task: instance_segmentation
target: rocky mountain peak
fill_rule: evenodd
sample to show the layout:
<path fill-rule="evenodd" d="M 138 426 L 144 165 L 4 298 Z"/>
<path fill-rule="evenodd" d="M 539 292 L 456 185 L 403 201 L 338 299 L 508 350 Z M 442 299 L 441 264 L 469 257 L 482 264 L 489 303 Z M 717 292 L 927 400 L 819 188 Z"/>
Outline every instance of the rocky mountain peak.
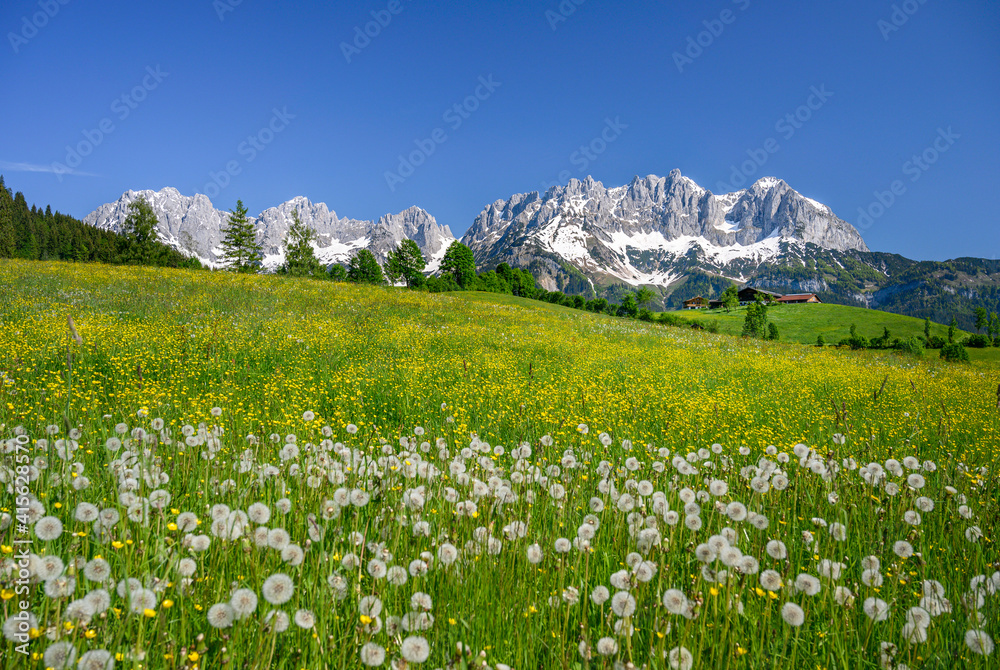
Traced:
<path fill-rule="evenodd" d="M 297 196 L 274 207 L 268 208 L 252 219 L 265 253 L 265 268 L 273 269 L 284 261 L 283 241 L 293 220 L 293 212 L 297 211 L 302 222 L 316 231 L 317 235 L 314 247 L 320 260 L 326 263 L 345 263 L 358 249 L 369 248 L 381 262 L 394 245 L 407 238 L 415 239 L 429 261 L 443 255 L 443 251 L 455 238 L 448 227 L 439 225 L 432 215 L 417 207 L 411 207 L 398 214 L 388 214 L 375 221 L 369 221 L 341 218 L 323 202 L 314 203 L 304 196 Z M 116 201 L 101 206 L 84 219 L 85 223 L 109 230 L 120 230 L 129 213 L 129 205 L 141 196 L 149 201 L 158 219 L 158 233 L 161 241 L 183 252 L 197 257 L 208 266 L 221 265 L 221 239 L 230 214 L 215 208 L 208 197 L 202 194 L 187 197 L 174 188 L 167 187 L 157 191 L 127 191 Z"/>

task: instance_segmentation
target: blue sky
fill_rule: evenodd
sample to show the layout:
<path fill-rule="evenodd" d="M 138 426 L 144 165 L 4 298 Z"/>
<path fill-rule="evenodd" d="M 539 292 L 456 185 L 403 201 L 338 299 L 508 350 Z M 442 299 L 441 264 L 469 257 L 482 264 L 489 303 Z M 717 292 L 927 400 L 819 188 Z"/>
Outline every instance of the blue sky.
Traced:
<path fill-rule="evenodd" d="M 0 174 L 29 200 L 80 217 L 129 189 L 176 187 L 183 193 L 208 192 L 217 208 L 230 209 L 240 197 L 253 214 L 298 195 L 326 203 L 340 215 L 367 220 L 417 204 L 461 236 L 487 203 L 588 173 L 609 186 L 627 183 L 634 175 L 665 174 L 676 168 L 716 193 L 737 181 L 773 174 L 861 228 L 870 248 L 922 259 L 1000 255 L 1000 233 L 995 204 L 1000 165 L 1000 7 L 997 2 L 925 0 L 622 2 L 603 0 L 468 2 L 401 0 L 283 3 L 246 0 L 87 3 L 80 0 L 8 0 L 0 5 L 0 78 L 6 96 L 0 110 Z"/>

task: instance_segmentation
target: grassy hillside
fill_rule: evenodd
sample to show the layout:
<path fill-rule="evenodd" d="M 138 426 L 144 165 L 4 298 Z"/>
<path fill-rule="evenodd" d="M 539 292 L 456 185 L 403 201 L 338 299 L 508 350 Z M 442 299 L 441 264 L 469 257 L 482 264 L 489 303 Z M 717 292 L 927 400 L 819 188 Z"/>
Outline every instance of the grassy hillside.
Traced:
<path fill-rule="evenodd" d="M 782 341 L 806 344 L 814 344 L 821 333 L 827 344 L 836 344 L 840 339 L 848 337 L 851 325 L 855 324 L 860 334 L 870 338 L 883 335 L 883 328 L 888 327 L 893 337 L 905 338 L 924 335 L 924 320 L 882 311 L 834 304 L 799 304 L 774 306 L 768 309 L 768 319 L 777 324 Z M 719 332 L 736 335 L 741 333 L 746 311 L 744 306 L 727 314 L 724 310 L 689 310 L 676 312 L 677 316 L 705 321 L 713 321 L 719 323 Z M 931 323 L 931 334 L 947 338 L 947 326 Z M 963 337 L 967 334 L 959 330 Z"/>
<path fill-rule="evenodd" d="M 768 309 L 768 319 L 776 324 L 782 341 L 813 345 L 821 333 L 828 346 L 833 345 L 849 335 L 851 325 L 856 324 L 859 333 L 870 339 L 881 336 L 884 328 L 889 328 L 892 338 L 924 337 L 924 320 L 878 310 L 832 304 L 801 304 L 776 306 Z M 718 323 L 720 333 L 739 336 L 742 330 L 746 308 L 741 307 L 727 314 L 724 310 L 682 310 L 673 313 L 685 319 Z M 969 348 L 969 353 L 972 361 L 993 367 L 1000 363 L 1000 349 L 993 348 L 983 349 Z M 931 335 L 947 339 L 948 327 L 931 322 Z M 964 338 L 971 333 L 958 329 L 955 334 L 957 339 Z M 925 357 L 937 357 L 938 351 L 925 351 Z"/>
<path fill-rule="evenodd" d="M 664 654 L 691 655 L 700 667 L 876 667 L 882 640 L 899 645 L 896 662 L 922 668 L 917 655 L 971 668 L 992 667 L 965 642 L 970 630 L 997 637 L 996 617 L 982 624 L 959 604 L 973 577 L 993 574 L 998 481 L 993 471 L 1000 435 L 996 390 L 1000 377 L 987 367 L 754 341 L 632 321 L 489 294 L 432 294 L 267 276 L 0 260 L 0 458 L 4 476 L 24 467 L 31 510 L 6 499 L 2 513 L 31 515 L 27 523 L 0 524 L 4 554 L 26 545 L 35 555 L 27 601 L 33 616 L 28 660 L 14 650 L 16 622 L 7 618 L 0 669 L 57 667 L 70 655 L 101 668 L 105 652 L 123 667 L 350 668 L 369 666 L 461 667 L 457 643 L 468 647 L 467 665 L 526 668 L 610 668 L 614 662 L 662 667 Z M 926 600 L 937 579 L 955 611 L 932 620 L 925 645 L 909 647 L 901 638 L 909 607 L 942 607 Z M 865 555 L 881 560 L 877 575 L 861 572 Z M 14 576 L 3 572 L 0 591 L 13 594 Z M 885 604 L 885 620 L 870 618 Z"/>

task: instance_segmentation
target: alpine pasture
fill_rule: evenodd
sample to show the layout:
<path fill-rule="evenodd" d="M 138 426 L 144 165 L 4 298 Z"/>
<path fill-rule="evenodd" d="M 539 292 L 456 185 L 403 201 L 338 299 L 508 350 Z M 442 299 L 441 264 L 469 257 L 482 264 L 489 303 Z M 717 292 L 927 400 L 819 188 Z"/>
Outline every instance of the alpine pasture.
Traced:
<path fill-rule="evenodd" d="M 19 668 L 677 668 L 995 668 L 1000 580 L 996 459 L 1000 442 L 1000 401 L 996 368 L 739 339 L 482 294 L 435 294 L 267 276 L 3 260 L 0 264 L 0 439 L 2 447 L 2 668 Z"/>

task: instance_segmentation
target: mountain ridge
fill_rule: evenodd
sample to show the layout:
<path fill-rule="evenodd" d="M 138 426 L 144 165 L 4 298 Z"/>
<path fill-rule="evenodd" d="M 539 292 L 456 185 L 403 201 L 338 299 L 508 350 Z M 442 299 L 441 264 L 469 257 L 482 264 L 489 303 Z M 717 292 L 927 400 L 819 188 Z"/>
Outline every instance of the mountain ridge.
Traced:
<path fill-rule="evenodd" d="M 304 196 L 297 196 L 276 206 L 265 209 L 251 220 L 257 228 L 264 252 L 264 267 L 269 270 L 277 268 L 284 260 L 283 240 L 292 221 L 292 212 L 296 209 L 302 222 L 316 231 L 316 240 L 313 245 L 318 259 L 325 264 L 346 263 L 357 250 L 368 247 L 381 263 L 393 247 L 404 239 L 415 239 L 428 261 L 428 271 L 435 271 L 448 245 L 456 239 L 448 226 L 438 224 L 435 218 L 419 207 L 413 206 L 395 214 L 386 214 L 375 221 L 341 218 L 323 202 L 314 203 Z M 83 219 L 84 223 L 106 230 L 119 232 L 129 213 L 129 204 L 142 196 L 147 199 L 158 219 L 158 235 L 161 241 L 180 251 L 195 257 L 208 267 L 222 267 L 222 251 L 219 246 L 229 213 L 215 208 L 208 197 L 202 194 L 184 196 L 174 187 L 166 187 L 159 190 L 127 191 L 116 201 L 100 206 Z"/>
<path fill-rule="evenodd" d="M 765 176 L 744 190 L 716 195 L 674 169 L 666 176 L 636 176 L 627 184 L 607 188 L 591 176 L 539 191 L 518 193 L 485 205 L 461 240 L 471 248 L 479 270 L 491 270 L 502 262 L 531 272 L 542 288 L 617 301 L 640 285 L 656 289 L 655 305 L 669 310 L 693 295 L 717 296 L 732 281 L 777 291 L 818 293 L 824 301 L 872 308 L 942 321 L 957 315 L 964 328 L 971 329 L 976 306 L 1000 312 L 1000 262 L 977 259 L 956 259 L 946 262 L 914 261 L 895 254 L 871 251 L 856 228 L 840 218 L 828 206 L 800 194 L 779 178 Z M 361 248 L 371 249 L 380 263 L 401 239 L 415 239 L 428 262 L 426 272 L 435 273 L 454 234 L 419 206 L 368 221 L 340 217 L 325 204 L 300 196 L 265 210 L 254 218 L 265 244 L 265 267 L 273 271 L 283 260 L 282 240 L 296 208 L 304 222 L 317 230 L 316 254 L 324 264 L 344 263 Z M 217 210 L 205 195 L 184 196 L 170 186 L 159 191 L 127 191 L 116 201 L 96 209 L 83 221 L 110 230 L 121 230 L 130 202 L 141 195 L 149 198 L 160 222 L 158 233 L 163 241 L 215 268 L 221 265 L 221 230 L 229 213 Z"/>

